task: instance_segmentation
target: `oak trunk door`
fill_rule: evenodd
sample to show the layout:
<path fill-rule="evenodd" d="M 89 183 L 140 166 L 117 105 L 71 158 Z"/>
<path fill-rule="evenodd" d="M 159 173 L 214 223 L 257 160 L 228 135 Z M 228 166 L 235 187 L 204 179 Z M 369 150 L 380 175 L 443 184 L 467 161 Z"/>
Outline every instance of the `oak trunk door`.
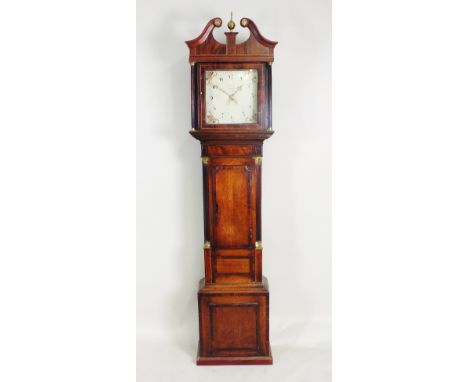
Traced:
<path fill-rule="evenodd" d="M 250 158 L 214 158 L 212 163 L 211 170 L 212 234 L 214 247 L 218 249 L 232 249 L 253 248 L 255 241 L 255 217 L 256 212 L 255 203 L 256 168 L 254 159 Z"/>

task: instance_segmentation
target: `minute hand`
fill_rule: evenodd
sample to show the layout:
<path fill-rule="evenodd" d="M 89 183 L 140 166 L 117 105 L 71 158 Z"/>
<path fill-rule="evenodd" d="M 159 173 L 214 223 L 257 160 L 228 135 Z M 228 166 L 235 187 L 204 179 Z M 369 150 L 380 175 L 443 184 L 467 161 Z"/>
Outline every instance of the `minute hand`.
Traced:
<path fill-rule="evenodd" d="M 228 93 L 223 89 L 221 87 L 217 86 L 217 89 L 224 93 L 224 94 L 228 96 L 229 100 L 231 100 L 237 103 L 237 102 L 233 97 L 233 96 Z"/>
<path fill-rule="evenodd" d="M 232 97 L 238 92 L 243 89 L 242 88 L 243 85 L 239 85 L 241 86 L 238 86 L 236 90 L 230 95 Z"/>

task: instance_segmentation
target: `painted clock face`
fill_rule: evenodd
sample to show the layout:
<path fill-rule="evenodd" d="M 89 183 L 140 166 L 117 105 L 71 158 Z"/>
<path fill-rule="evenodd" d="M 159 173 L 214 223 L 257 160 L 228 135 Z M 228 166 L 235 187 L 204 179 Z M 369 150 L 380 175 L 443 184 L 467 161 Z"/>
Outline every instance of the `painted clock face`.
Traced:
<path fill-rule="evenodd" d="M 247 69 L 245 70 L 207 70 L 205 73 L 205 103 L 206 107 L 205 116 L 205 123 L 210 124 L 250 124 L 257 123 L 257 103 L 258 73 L 256 69 Z"/>

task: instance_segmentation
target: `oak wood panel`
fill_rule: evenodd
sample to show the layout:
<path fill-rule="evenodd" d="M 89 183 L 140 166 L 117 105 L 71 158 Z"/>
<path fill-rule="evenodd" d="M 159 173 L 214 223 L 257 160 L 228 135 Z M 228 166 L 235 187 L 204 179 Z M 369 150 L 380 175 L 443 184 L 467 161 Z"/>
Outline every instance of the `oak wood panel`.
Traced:
<path fill-rule="evenodd" d="M 215 248 L 250 248 L 254 245 L 256 234 L 256 210 L 255 212 L 256 194 L 255 190 L 256 182 L 256 173 L 255 164 L 252 159 L 236 158 L 224 158 L 218 160 L 211 165 L 211 210 L 213 233 L 213 244 Z"/>
<path fill-rule="evenodd" d="M 210 353 L 220 353 L 224 351 L 231 353 L 234 351 L 243 352 L 253 351 L 255 353 L 259 352 L 259 302 L 229 303 L 219 304 L 208 302 L 210 318 L 210 326 L 211 344 Z"/>
<path fill-rule="evenodd" d="M 218 257 L 216 261 L 216 270 L 218 274 L 249 274 L 251 271 L 251 263 L 253 259 L 247 258 L 222 258 Z"/>
<path fill-rule="evenodd" d="M 237 257 L 235 258 L 244 257 L 252 257 L 253 250 L 249 249 L 216 249 L 215 252 L 217 258 L 224 257 Z"/>

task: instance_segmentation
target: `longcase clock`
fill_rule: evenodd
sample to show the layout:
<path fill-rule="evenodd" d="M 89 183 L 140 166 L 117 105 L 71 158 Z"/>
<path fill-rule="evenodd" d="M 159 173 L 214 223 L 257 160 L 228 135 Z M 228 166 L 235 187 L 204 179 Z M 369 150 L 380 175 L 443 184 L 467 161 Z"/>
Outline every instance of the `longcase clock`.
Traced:
<path fill-rule="evenodd" d="M 235 26 L 232 17 L 228 24 L 229 32 L 225 32 L 226 43 L 220 43 L 213 36 L 213 29 L 222 25 L 221 18 L 214 18 L 208 22 L 201 34 L 196 38 L 187 42 L 190 52 L 192 99 L 192 124 L 191 135 L 200 141 L 203 176 L 204 234 L 204 253 L 205 277 L 200 281 L 198 295 L 200 338 L 197 359 L 197 365 L 250 364 L 273 364 L 269 340 L 269 292 L 267 279 L 262 274 L 261 199 L 262 142 L 273 134 L 271 115 L 271 89 L 273 54 L 276 43 L 263 37 L 252 20 L 245 18 L 240 19 L 240 25 L 249 29 L 250 37 L 242 43 L 236 44 Z"/>

